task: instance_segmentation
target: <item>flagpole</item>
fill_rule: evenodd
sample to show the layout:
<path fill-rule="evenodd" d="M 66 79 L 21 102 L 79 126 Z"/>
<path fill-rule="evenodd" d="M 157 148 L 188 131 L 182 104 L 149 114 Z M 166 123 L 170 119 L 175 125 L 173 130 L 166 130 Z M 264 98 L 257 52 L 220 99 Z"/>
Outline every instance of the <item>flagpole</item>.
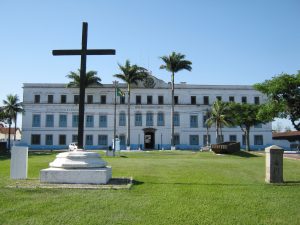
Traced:
<path fill-rule="evenodd" d="M 118 81 L 114 81 L 114 83 L 113 81 L 115 89 L 114 104 L 114 133 L 113 137 L 114 145 L 114 150 L 113 148 L 114 154 L 113 154 L 115 157 L 116 147 L 116 110 L 117 100 L 116 102 L 117 98 L 117 87 Z"/>

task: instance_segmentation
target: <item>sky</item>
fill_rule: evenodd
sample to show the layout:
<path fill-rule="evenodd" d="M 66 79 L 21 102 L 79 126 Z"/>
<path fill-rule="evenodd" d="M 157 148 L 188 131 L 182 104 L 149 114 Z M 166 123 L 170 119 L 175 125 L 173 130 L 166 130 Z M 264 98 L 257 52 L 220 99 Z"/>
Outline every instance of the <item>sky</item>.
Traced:
<path fill-rule="evenodd" d="M 84 1 L 76 0 L 0 0 L 0 25 L 1 29 L 0 38 L 0 75 L 1 79 L 0 96 L 1 104 L 8 94 L 17 94 L 22 101 L 22 89 L 23 83 L 68 83 L 66 76 L 70 71 L 76 71 L 80 65 L 80 56 L 52 56 L 52 49 L 81 49 L 81 42 L 82 22 L 88 22 L 88 48 L 99 49 L 116 49 L 116 56 L 87 56 L 87 70 L 96 70 L 103 83 L 111 83 L 116 79 L 112 76 L 119 72 L 118 63 L 123 64 L 127 58 L 133 63 L 151 70 L 153 75 L 167 82 L 170 81 L 170 74 L 164 70 L 158 69 L 162 63 L 161 56 L 168 55 L 175 51 L 186 55 L 186 59 L 192 61 L 192 72 L 184 71 L 176 74 L 175 83 L 186 82 L 192 84 L 231 84 L 250 85 L 269 79 L 283 72 L 293 74 L 300 69 L 300 0 L 184 0 L 109 0 L 88 0 Z"/>

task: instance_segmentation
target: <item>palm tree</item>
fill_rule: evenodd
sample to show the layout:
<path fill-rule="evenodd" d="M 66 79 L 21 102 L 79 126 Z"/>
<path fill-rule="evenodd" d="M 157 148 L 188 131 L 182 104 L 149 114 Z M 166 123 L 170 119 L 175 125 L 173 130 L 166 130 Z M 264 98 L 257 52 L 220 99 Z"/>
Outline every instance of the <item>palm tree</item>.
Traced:
<path fill-rule="evenodd" d="M 95 75 L 97 75 L 97 71 L 90 71 L 86 73 L 85 82 L 85 87 L 87 87 L 93 84 L 96 84 L 101 85 L 101 80 L 100 78 Z M 67 85 L 67 87 L 79 87 L 80 85 L 80 69 L 78 69 L 78 72 L 75 72 L 71 71 L 66 77 L 72 80 Z"/>
<path fill-rule="evenodd" d="M 222 129 L 223 125 L 228 126 L 230 125 L 230 119 L 228 115 L 229 111 L 228 104 L 223 102 L 219 100 L 216 100 L 213 104 L 211 110 L 210 117 L 207 119 L 206 124 L 210 126 L 213 124 L 215 124 L 216 128 L 216 142 L 217 144 L 223 141 L 221 137 L 222 137 Z"/>
<path fill-rule="evenodd" d="M 136 64 L 132 65 L 131 65 L 129 60 L 126 60 L 125 65 L 123 66 L 119 64 L 118 65 L 122 73 L 119 74 L 115 74 L 114 77 L 116 77 L 127 83 L 128 94 L 127 99 L 128 112 L 127 113 L 128 120 L 127 127 L 127 149 L 130 150 L 130 103 L 131 85 L 133 84 L 137 84 L 138 81 L 142 81 L 148 76 L 148 72 L 145 68 L 137 66 Z"/>
<path fill-rule="evenodd" d="M 175 149 L 174 142 L 174 94 L 174 88 L 175 90 L 174 83 L 174 74 L 182 70 L 186 70 L 191 71 L 192 69 L 191 65 L 193 63 L 185 59 L 185 55 L 184 55 L 180 53 L 172 52 L 172 54 L 168 56 L 165 56 L 159 57 L 163 60 L 165 64 L 161 65 L 159 69 L 165 69 L 170 72 L 171 72 L 171 80 L 172 84 L 171 89 L 172 100 L 171 113 L 171 143 L 172 149 Z"/>
<path fill-rule="evenodd" d="M 8 143 L 8 148 L 10 151 L 10 144 L 11 126 L 12 122 L 14 122 L 15 129 L 14 140 L 15 142 L 16 138 L 16 134 L 17 120 L 17 114 L 19 113 L 23 113 L 24 111 L 24 110 L 21 103 L 20 104 L 18 95 L 14 95 L 10 94 L 11 95 L 7 95 L 7 99 L 2 101 L 4 105 L 3 110 L 6 115 L 8 119 L 9 128 Z"/>
<path fill-rule="evenodd" d="M 208 118 L 212 117 L 211 116 L 211 110 L 207 109 L 206 110 L 204 116 L 205 114 L 205 121 L 204 121 L 206 129 L 206 146 L 209 146 L 210 144 L 209 137 L 208 139 L 209 135 L 209 130 L 211 126 L 212 125 L 208 123 Z"/>

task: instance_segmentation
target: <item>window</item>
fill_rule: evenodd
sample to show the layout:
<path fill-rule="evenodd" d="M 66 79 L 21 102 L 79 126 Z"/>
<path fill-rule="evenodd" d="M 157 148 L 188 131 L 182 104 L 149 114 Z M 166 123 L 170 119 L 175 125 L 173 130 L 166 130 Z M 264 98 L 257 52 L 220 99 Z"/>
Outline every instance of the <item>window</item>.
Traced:
<path fill-rule="evenodd" d="M 78 127 L 79 116 L 77 115 L 72 115 L 72 127 Z"/>
<path fill-rule="evenodd" d="M 34 95 L 34 103 L 40 103 L 40 95 Z"/>
<path fill-rule="evenodd" d="M 67 115 L 59 115 L 59 127 L 67 127 Z"/>
<path fill-rule="evenodd" d="M 107 146 L 108 144 L 108 136 L 106 135 L 98 135 L 98 145 L 102 145 Z"/>
<path fill-rule="evenodd" d="M 216 96 L 216 99 L 220 101 L 222 101 L 222 96 Z"/>
<path fill-rule="evenodd" d="M 180 135 L 178 134 L 174 134 L 174 138 L 173 142 L 174 140 L 174 145 L 180 145 Z"/>
<path fill-rule="evenodd" d="M 48 103 L 51 104 L 53 103 L 53 95 L 48 95 Z"/>
<path fill-rule="evenodd" d="M 66 103 L 67 97 L 66 95 L 61 95 L 61 103 L 64 104 Z"/>
<path fill-rule="evenodd" d="M 66 135 L 59 135 L 59 145 L 66 145 Z"/>
<path fill-rule="evenodd" d="M 254 103 L 257 105 L 261 104 L 260 103 L 260 98 L 258 97 L 254 97 Z"/>
<path fill-rule="evenodd" d="M 229 141 L 232 142 L 236 142 L 237 140 L 237 136 L 235 135 L 229 135 Z"/>
<path fill-rule="evenodd" d="M 180 126 L 180 117 L 179 113 L 174 113 L 174 117 L 173 120 L 174 126 Z"/>
<path fill-rule="evenodd" d="M 152 104 L 152 96 L 147 96 L 147 104 Z"/>
<path fill-rule="evenodd" d="M 235 100 L 234 96 L 229 96 L 229 102 L 235 102 Z"/>
<path fill-rule="evenodd" d="M 203 104 L 205 105 L 209 105 L 209 96 L 203 96 Z"/>
<path fill-rule="evenodd" d="M 85 145 L 93 145 L 93 135 L 86 135 Z"/>
<path fill-rule="evenodd" d="M 189 137 L 190 141 L 190 145 L 199 145 L 199 136 L 197 135 L 190 135 Z"/>
<path fill-rule="evenodd" d="M 263 135 L 254 135 L 254 145 L 263 145 Z"/>
<path fill-rule="evenodd" d="M 31 137 L 31 144 L 34 145 L 40 145 L 40 135 L 38 134 L 32 134 Z"/>
<path fill-rule="evenodd" d="M 242 96 L 242 103 L 247 103 L 247 97 L 246 96 Z"/>
<path fill-rule="evenodd" d="M 153 126 L 153 113 L 151 112 L 147 112 L 146 117 L 146 126 Z"/>
<path fill-rule="evenodd" d="M 74 104 L 79 104 L 79 95 L 74 95 Z"/>
<path fill-rule="evenodd" d="M 101 104 L 106 104 L 106 95 L 101 95 L 101 96 L 100 100 Z"/>
<path fill-rule="evenodd" d="M 254 128 L 262 128 L 262 124 L 260 123 L 255 125 L 254 124 Z"/>
<path fill-rule="evenodd" d="M 87 95 L 87 104 L 92 104 L 93 102 L 93 95 Z"/>
<path fill-rule="evenodd" d="M 41 116 L 37 114 L 33 114 L 32 125 L 32 127 L 40 127 L 40 124 Z"/>
<path fill-rule="evenodd" d="M 87 115 L 86 118 L 86 127 L 94 127 L 94 116 L 92 115 Z"/>
<path fill-rule="evenodd" d="M 211 141 L 211 136 L 209 135 L 203 135 L 203 145 L 206 146 L 210 145 Z"/>
<path fill-rule="evenodd" d="M 207 126 L 206 122 L 207 118 L 207 116 L 205 115 L 203 115 L 203 119 L 202 124 L 203 122 L 203 127 L 206 128 Z"/>
<path fill-rule="evenodd" d="M 174 104 L 178 104 L 178 96 L 174 96 Z"/>
<path fill-rule="evenodd" d="M 107 115 L 100 115 L 99 118 L 99 127 L 107 127 Z"/>
<path fill-rule="evenodd" d="M 164 113 L 160 112 L 157 114 L 157 126 L 164 126 Z"/>
<path fill-rule="evenodd" d="M 78 142 L 78 135 L 72 135 L 72 142 Z"/>
<path fill-rule="evenodd" d="M 136 97 L 136 104 L 139 105 L 141 104 L 141 97 L 142 96 L 138 95 Z"/>
<path fill-rule="evenodd" d="M 158 104 L 163 105 L 164 103 L 164 96 L 158 96 Z"/>
<path fill-rule="evenodd" d="M 192 105 L 196 105 L 196 96 L 191 96 L 191 103 Z"/>
<path fill-rule="evenodd" d="M 190 118 L 190 127 L 193 128 L 197 128 L 198 126 L 198 116 L 196 115 L 191 115 Z"/>
<path fill-rule="evenodd" d="M 45 145 L 53 145 L 53 135 L 45 135 Z"/>
<path fill-rule="evenodd" d="M 119 117 L 119 126 L 126 126 L 126 117 L 125 112 L 120 112 Z"/>
<path fill-rule="evenodd" d="M 119 138 L 120 141 L 120 145 L 125 145 L 125 135 L 120 135 Z"/>
<path fill-rule="evenodd" d="M 48 127 L 54 127 L 54 115 L 50 114 L 52 115 L 46 115 L 46 122 L 45 126 Z"/>
<path fill-rule="evenodd" d="M 245 135 L 242 135 L 242 145 L 246 145 L 246 139 Z"/>
<path fill-rule="evenodd" d="M 142 126 L 142 114 L 140 113 L 136 113 L 135 116 L 135 126 Z"/>
<path fill-rule="evenodd" d="M 125 104 L 125 96 L 120 96 L 120 104 Z"/>

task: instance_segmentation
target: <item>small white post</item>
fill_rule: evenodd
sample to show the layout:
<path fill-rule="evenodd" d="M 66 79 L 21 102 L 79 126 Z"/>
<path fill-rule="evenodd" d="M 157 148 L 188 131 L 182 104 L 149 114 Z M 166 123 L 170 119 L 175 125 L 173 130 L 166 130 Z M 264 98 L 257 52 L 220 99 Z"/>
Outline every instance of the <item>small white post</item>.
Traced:
<path fill-rule="evenodd" d="M 14 146 L 13 145 L 11 152 L 11 166 L 10 175 L 11 179 L 27 179 L 28 167 L 28 147 Z"/>

